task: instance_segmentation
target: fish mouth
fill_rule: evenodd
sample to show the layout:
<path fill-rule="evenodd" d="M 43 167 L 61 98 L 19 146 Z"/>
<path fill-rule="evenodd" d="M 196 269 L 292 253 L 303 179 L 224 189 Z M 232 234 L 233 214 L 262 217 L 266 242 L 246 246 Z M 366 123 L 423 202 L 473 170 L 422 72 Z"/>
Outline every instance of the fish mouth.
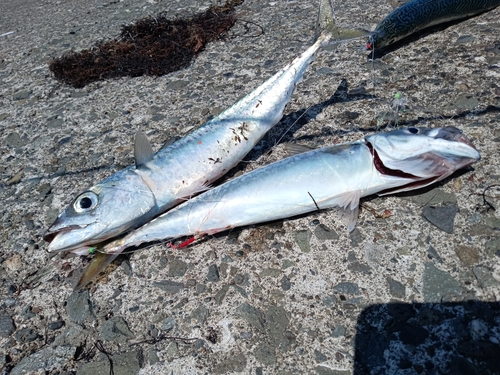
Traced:
<path fill-rule="evenodd" d="M 47 251 L 51 252 L 74 251 L 90 245 L 96 242 L 95 234 L 90 225 L 72 225 L 58 230 L 48 231 L 42 238 L 49 243 Z"/>
<path fill-rule="evenodd" d="M 49 228 L 46 233 L 42 237 L 44 241 L 51 243 L 55 238 L 65 233 L 69 232 L 73 230 L 80 229 L 86 227 L 86 224 L 85 226 L 79 225 L 73 225 L 75 226 L 70 226 L 63 229 L 56 230 L 52 230 Z"/>

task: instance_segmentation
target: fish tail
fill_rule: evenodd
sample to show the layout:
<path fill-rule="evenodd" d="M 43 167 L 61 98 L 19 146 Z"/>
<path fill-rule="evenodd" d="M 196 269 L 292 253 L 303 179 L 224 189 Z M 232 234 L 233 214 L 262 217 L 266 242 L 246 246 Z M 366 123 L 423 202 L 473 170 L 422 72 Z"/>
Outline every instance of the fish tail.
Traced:
<path fill-rule="evenodd" d="M 336 26 L 334 18 L 334 13 L 333 0 L 320 0 L 315 35 L 316 39 L 323 39 L 324 44 L 337 43 L 343 41 L 366 37 L 369 33 L 368 31 L 355 29 L 343 28 Z"/>

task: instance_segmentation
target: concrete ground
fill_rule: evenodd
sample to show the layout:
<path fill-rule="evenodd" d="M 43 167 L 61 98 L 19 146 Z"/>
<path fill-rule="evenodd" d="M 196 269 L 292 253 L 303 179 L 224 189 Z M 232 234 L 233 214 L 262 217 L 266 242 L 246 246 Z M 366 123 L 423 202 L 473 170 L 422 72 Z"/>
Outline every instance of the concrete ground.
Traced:
<path fill-rule="evenodd" d="M 500 167 L 500 9 L 418 36 L 370 62 L 362 40 L 322 50 L 294 94 L 283 119 L 259 147 L 269 149 L 290 128 L 283 142 L 296 141 L 313 147 L 359 139 L 396 120 L 389 104 L 398 91 L 407 99 L 407 109 L 398 113 L 397 124 L 433 127 L 453 125 L 463 130 L 481 153 L 482 161 L 428 189 L 397 196 L 365 198 L 356 229 L 350 235 L 332 210 L 220 234 L 180 251 L 161 244 L 118 260 L 89 288 L 75 294 L 72 288 L 89 259 L 68 254 L 48 254 L 41 236 L 59 213 L 84 189 L 132 162 L 132 138 L 138 128 L 147 134 L 156 150 L 170 138 L 188 133 L 253 89 L 313 42 L 317 2 L 247 0 L 236 9 L 241 20 L 227 39 L 210 44 L 188 68 L 162 77 L 124 78 L 98 82 L 78 90 L 55 81 L 48 69 L 49 61 L 67 51 L 90 48 L 95 42 L 118 37 L 121 25 L 164 10 L 173 16 L 194 14 L 213 4 L 209 1 L 16 0 L 0 2 L 0 153 L 1 157 L 0 342 L 3 374 L 109 374 L 112 362 L 114 374 L 500 374 L 500 205 L 499 201 Z M 335 4 L 338 25 L 371 29 L 393 9 L 389 1 L 352 1 Z M 256 150 L 242 167 L 249 170 L 284 157 L 282 141 L 266 156 Z M 387 209 L 389 217 L 377 217 Z"/>

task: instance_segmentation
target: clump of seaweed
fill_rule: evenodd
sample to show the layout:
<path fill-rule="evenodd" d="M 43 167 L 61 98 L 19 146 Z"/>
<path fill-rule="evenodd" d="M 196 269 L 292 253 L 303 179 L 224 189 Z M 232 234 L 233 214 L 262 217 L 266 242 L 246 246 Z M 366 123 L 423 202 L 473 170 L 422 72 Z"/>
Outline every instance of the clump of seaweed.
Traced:
<path fill-rule="evenodd" d="M 135 24 L 122 26 L 120 38 L 110 41 L 102 42 L 91 48 L 80 52 L 70 52 L 50 62 L 49 68 L 57 79 L 76 88 L 80 88 L 95 81 L 124 76 L 138 77 L 142 75 L 159 76 L 187 67 L 194 56 L 202 50 L 207 43 L 224 37 L 236 21 L 234 7 L 241 4 L 244 0 L 228 0 L 223 6 L 212 6 L 206 11 L 188 18 L 168 19 L 166 13 L 162 12 L 155 17 L 152 16 L 138 20 Z"/>

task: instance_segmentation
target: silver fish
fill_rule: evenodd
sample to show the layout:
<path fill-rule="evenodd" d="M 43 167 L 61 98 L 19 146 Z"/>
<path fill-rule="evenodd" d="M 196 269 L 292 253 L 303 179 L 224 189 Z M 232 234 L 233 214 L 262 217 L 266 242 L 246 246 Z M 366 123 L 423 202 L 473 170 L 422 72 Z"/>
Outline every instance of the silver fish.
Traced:
<path fill-rule="evenodd" d="M 50 252 L 82 249 L 88 252 L 88 246 L 104 241 L 143 224 L 187 198 L 204 190 L 239 162 L 269 130 L 281 119 L 285 106 L 317 51 L 331 39 L 334 32 L 336 37 L 343 35 L 334 25 L 331 10 L 329 18 L 324 10 L 331 6 L 330 0 L 322 0 L 319 21 L 324 30 L 313 45 L 251 93 L 215 118 L 182 139 L 154 154 L 148 141 L 142 133 L 137 134 L 135 140 L 135 165 L 120 171 L 93 186 L 81 194 L 62 212 L 44 235 L 45 241 L 51 241 L 48 247 Z M 354 36 L 350 33 L 346 38 Z"/>
<path fill-rule="evenodd" d="M 376 194 L 381 195 L 411 190 L 427 186 L 445 178 L 457 170 L 478 161 L 480 154 L 458 128 L 450 127 L 432 129 L 410 128 L 372 135 L 360 141 L 331 146 L 296 155 L 253 171 L 210 190 L 186 202 L 118 240 L 111 242 L 101 250 L 106 253 L 118 254 L 126 248 L 148 242 L 190 236 L 194 238 L 227 230 L 231 228 L 291 217 L 320 209 L 335 208 L 340 209 L 349 231 L 353 230 L 357 220 L 360 197 Z"/>
<path fill-rule="evenodd" d="M 500 0 L 412 0 L 397 8 L 378 24 L 375 30 L 370 34 L 366 49 L 371 50 L 374 48 L 383 48 L 416 32 L 425 28 L 447 22 L 461 19 L 476 15 L 492 9 L 500 5 Z"/>

